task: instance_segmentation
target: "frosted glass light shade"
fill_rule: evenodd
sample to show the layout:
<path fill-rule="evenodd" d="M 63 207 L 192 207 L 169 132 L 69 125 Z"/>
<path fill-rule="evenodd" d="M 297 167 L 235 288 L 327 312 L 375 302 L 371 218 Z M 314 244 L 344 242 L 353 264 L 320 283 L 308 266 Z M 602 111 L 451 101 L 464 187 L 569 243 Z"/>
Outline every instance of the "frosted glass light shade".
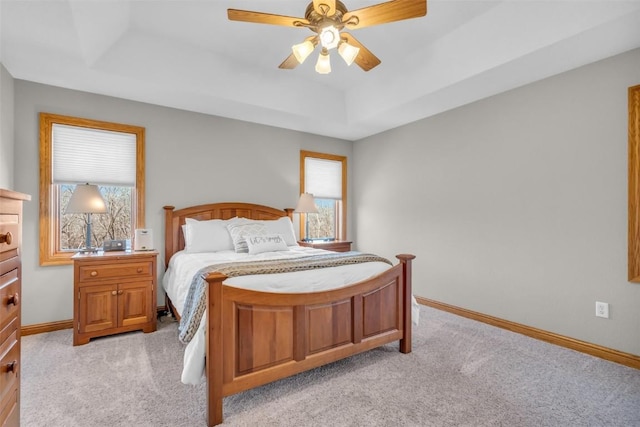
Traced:
<path fill-rule="evenodd" d="M 323 50 L 319 56 L 316 64 L 315 69 L 319 74 L 327 74 L 331 72 L 331 68 L 329 54 L 324 48 Z"/>
<path fill-rule="evenodd" d="M 83 184 L 78 184 L 73 192 L 65 211 L 65 213 L 107 213 L 108 211 L 104 200 L 99 190 L 97 185 Z"/>
<path fill-rule="evenodd" d="M 340 55 L 344 60 L 349 67 L 353 63 L 357 56 L 359 52 L 359 48 L 351 45 L 346 42 L 341 42 L 338 48 L 338 51 Z"/>
<path fill-rule="evenodd" d="M 311 41 L 307 40 L 299 44 L 292 46 L 292 50 L 295 57 L 301 65 L 305 60 L 313 51 L 315 47 Z"/>

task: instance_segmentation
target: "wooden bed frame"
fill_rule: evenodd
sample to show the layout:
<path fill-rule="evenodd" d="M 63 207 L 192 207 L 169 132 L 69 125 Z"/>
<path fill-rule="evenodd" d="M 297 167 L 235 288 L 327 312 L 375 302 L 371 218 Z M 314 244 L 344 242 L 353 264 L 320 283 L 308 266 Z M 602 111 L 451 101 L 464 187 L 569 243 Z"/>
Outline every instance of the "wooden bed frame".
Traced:
<path fill-rule="evenodd" d="M 223 285 L 226 276 L 215 272 L 208 275 L 206 349 L 207 407 L 207 425 L 212 426 L 223 423 L 223 397 L 243 391 L 333 362 L 370 349 L 398 340 L 400 353 L 411 352 L 411 261 L 415 256 L 407 254 L 396 255 L 400 262 L 390 269 L 368 280 L 334 290 L 310 293 L 274 293 L 246 290 Z M 165 206 L 165 262 L 166 266 L 174 253 L 184 248 L 182 228 L 186 218 L 201 220 L 233 218 L 237 216 L 260 220 L 271 220 L 286 216 L 292 217 L 292 209 L 280 210 L 260 205 L 234 202 L 201 205 L 177 210 L 172 206 Z"/>

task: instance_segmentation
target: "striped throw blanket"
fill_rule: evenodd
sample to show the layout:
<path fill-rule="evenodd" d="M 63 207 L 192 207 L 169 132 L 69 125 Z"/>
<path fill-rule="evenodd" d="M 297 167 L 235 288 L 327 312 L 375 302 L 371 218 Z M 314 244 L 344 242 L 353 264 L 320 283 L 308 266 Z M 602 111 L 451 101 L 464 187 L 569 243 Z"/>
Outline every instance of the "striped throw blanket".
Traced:
<path fill-rule="evenodd" d="M 219 272 L 229 277 L 234 277 L 246 275 L 269 274 L 292 272 L 355 264 L 367 262 L 383 262 L 393 265 L 390 261 L 385 258 L 376 255 L 357 252 L 349 252 L 314 255 L 295 259 L 237 262 L 232 262 L 212 265 L 201 269 L 193 277 L 187 296 L 178 330 L 180 342 L 188 343 L 195 335 L 206 309 L 206 294 L 207 283 L 205 279 L 210 272 Z"/>

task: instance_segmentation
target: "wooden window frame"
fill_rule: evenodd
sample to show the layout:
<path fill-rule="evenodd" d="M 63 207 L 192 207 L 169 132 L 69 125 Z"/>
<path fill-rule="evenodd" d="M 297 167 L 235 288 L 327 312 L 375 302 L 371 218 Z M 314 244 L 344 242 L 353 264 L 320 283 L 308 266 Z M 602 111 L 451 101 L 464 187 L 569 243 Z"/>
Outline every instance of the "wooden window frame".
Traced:
<path fill-rule="evenodd" d="M 628 88 L 628 112 L 629 116 L 628 121 L 628 280 L 631 282 L 640 283 L 640 85 Z"/>
<path fill-rule="evenodd" d="M 305 193 L 305 159 L 308 157 L 336 161 L 340 161 L 342 164 L 342 187 L 341 212 L 339 212 L 340 217 L 338 221 L 336 233 L 336 240 L 346 240 L 347 232 L 347 157 L 338 155 L 316 152 L 301 150 L 300 153 L 300 193 Z M 304 236 L 304 221 L 300 220 L 300 236 Z"/>
<path fill-rule="evenodd" d="M 136 184 L 132 210 L 132 215 L 136 215 L 133 221 L 134 228 L 145 228 L 145 184 L 144 180 L 145 172 L 145 128 L 137 126 L 45 113 L 40 113 L 40 151 L 39 216 L 40 238 L 40 266 L 72 264 L 71 257 L 76 253 L 71 251 L 64 251 L 60 249 L 58 192 L 57 186 L 52 183 L 52 128 L 54 124 L 64 125 L 136 134 Z"/>

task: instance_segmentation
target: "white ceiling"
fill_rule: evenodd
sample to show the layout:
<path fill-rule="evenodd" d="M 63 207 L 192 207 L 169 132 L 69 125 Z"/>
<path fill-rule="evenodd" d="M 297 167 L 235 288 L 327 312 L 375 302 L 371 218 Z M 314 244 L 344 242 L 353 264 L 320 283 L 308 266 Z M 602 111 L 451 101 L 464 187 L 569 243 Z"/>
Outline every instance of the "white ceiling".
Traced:
<path fill-rule="evenodd" d="M 339 138 L 353 141 L 598 60 L 640 47 L 640 0 L 522 0 L 488 1 L 428 0 L 428 16 L 351 31 L 353 35 L 383 62 L 367 73 L 355 65 L 348 68 L 337 54 L 331 54 L 333 72 L 322 76 L 313 71 L 317 52 L 295 70 L 281 70 L 277 67 L 290 53 L 290 47 L 312 34 L 306 29 L 228 21 L 225 9 L 232 8 L 303 17 L 308 0 L 44 0 L 0 0 L 0 60 L 14 78 Z M 357 10 L 380 1 L 343 0 L 348 10 Z"/>

